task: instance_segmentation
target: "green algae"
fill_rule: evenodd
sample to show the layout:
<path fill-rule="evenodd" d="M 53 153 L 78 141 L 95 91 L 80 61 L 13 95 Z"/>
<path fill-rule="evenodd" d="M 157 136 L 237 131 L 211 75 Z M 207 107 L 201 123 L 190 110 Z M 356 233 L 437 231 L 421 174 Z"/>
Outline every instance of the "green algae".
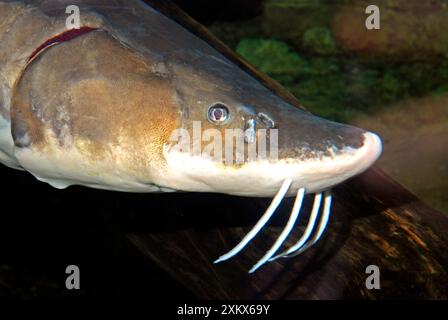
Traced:
<path fill-rule="evenodd" d="M 338 121 L 346 121 L 356 114 L 364 112 L 373 112 L 379 108 L 383 108 L 404 98 L 444 92 L 448 89 L 448 63 L 443 60 L 436 62 L 425 62 L 393 64 L 345 57 L 340 55 L 336 56 L 320 56 L 300 54 L 290 45 L 282 41 L 271 39 L 241 39 L 235 50 L 256 67 L 278 81 L 294 94 L 303 105 L 318 115 Z"/>
<path fill-rule="evenodd" d="M 322 27 L 314 27 L 306 30 L 303 36 L 303 47 L 306 51 L 322 55 L 326 55 L 337 54 L 339 51 L 337 47 L 336 43 L 331 32 L 328 28 Z"/>

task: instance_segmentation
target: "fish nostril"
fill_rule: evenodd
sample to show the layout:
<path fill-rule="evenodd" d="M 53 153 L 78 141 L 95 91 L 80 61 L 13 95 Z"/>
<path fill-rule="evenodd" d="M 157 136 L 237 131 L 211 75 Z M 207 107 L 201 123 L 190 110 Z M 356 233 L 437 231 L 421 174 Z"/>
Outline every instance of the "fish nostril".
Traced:
<path fill-rule="evenodd" d="M 256 114 L 258 118 L 268 129 L 274 128 L 275 127 L 275 123 L 267 114 L 260 112 Z"/>

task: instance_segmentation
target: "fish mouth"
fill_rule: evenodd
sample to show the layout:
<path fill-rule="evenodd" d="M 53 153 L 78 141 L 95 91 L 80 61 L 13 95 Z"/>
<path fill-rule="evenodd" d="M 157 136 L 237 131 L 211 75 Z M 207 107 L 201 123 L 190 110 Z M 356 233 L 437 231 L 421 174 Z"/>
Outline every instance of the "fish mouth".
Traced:
<path fill-rule="evenodd" d="M 264 159 L 248 162 L 239 167 L 225 166 L 206 157 L 166 149 L 164 153 L 167 167 L 167 174 L 163 177 L 170 179 L 161 183 L 177 190 L 203 192 L 215 192 L 241 196 L 262 197 L 273 197 L 287 178 L 292 180 L 291 186 L 285 196 L 295 196 L 296 190 L 303 188 L 307 194 L 326 190 L 350 178 L 363 172 L 375 162 L 382 153 L 382 143 L 380 137 L 374 133 L 355 128 L 361 142 L 359 147 L 348 146 L 338 149 L 329 147 L 327 151 L 315 156 L 302 159 L 298 158 Z"/>
<path fill-rule="evenodd" d="M 351 146 L 347 146 L 339 149 L 328 148 L 326 152 L 317 156 L 304 159 L 287 158 L 272 162 L 265 161 L 250 163 L 246 165 L 247 179 L 256 179 L 257 182 L 258 196 L 274 196 L 282 184 L 287 179 L 292 179 L 292 184 L 286 196 L 295 196 L 295 190 L 303 188 L 306 193 L 315 193 L 329 189 L 365 171 L 378 159 L 382 152 L 382 143 L 380 138 L 377 134 L 366 131 L 362 131 L 362 145 L 357 148 Z M 246 175 L 243 169 L 241 175 Z"/>
<path fill-rule="evenodd" d="M 363 138 L 362 146 L 358 148 L 346 147 L 335 153 L 330 152 L 330 155 L 321 157 L 320 159 L 313 159 L 293 164 L 289 170 L 290 176 L 286 173 L 282 174 L 283 181 L 288 178 L 293 178 L 292 189 L 305 188 L 307 193 L 313 193 L 328 189 L 347 180 L 363 172 L 373 165 L 380 156 L 382 152 L 382 142 L 379 136 L 372 132 L 366 131 L 362 134 Z"/>
<path fill-rule="evenodd" d="M 352 162 L 345 167 L 346 172 L 348 172 L 350 176 L 356 175 L 363 172 L 375 163 L 380 156 L 383 148 L 381 138 L 376 134 L 372 132 L 367 131 L 363 134 L 364 136 L 364 142 L 362 147 L 355 151 L 355 157 Z"/>

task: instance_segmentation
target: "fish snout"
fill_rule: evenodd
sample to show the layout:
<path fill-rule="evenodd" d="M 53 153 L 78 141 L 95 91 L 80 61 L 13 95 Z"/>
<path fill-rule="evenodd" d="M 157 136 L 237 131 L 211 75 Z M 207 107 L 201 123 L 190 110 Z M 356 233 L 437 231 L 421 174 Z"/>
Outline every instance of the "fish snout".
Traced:
<path fill-rule="evenodd" d="M 293 182 L 291 188 L 291 194 L 302 187 L 307 193 L 318 192 L 329 189 L 342 182 L 367 170 L 379 157 L 382 151 L 382 142 L 378 134 L 348 125 L 345 125 L 315 117 L 310 117 L 308 121 L 282 128 L 279 126 L 278 164 L 285 164 L 285 168 L 281 170 L 285 173 L 281 175 L 283 179 L 292 178 Z"/>

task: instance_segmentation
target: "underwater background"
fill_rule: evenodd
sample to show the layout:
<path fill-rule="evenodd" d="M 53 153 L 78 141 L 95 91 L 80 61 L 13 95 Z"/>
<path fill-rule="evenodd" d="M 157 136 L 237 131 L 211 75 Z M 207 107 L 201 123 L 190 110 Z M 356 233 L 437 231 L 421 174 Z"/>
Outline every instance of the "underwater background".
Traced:
<path fill-rule="evenodd" d="M 211 32 L 260 70 L 266 73 L 285 87 L 310 111 L 325 118 L 356 125 L 379 133 L 384 142 L 384 153 L 378 164 L 387 173 L 424 201 L 448 215 L 448 32 L 448 1 L 388 0 L 365 1 L 359 0 L 264 0 L 194 1 L 178 0 L 178 4 L 209 28 Z M 369 4 L 376 4 L 380 9 L 380 30 L 366 30 L 365 21 L 368 16 L 365 11 Z"/>

